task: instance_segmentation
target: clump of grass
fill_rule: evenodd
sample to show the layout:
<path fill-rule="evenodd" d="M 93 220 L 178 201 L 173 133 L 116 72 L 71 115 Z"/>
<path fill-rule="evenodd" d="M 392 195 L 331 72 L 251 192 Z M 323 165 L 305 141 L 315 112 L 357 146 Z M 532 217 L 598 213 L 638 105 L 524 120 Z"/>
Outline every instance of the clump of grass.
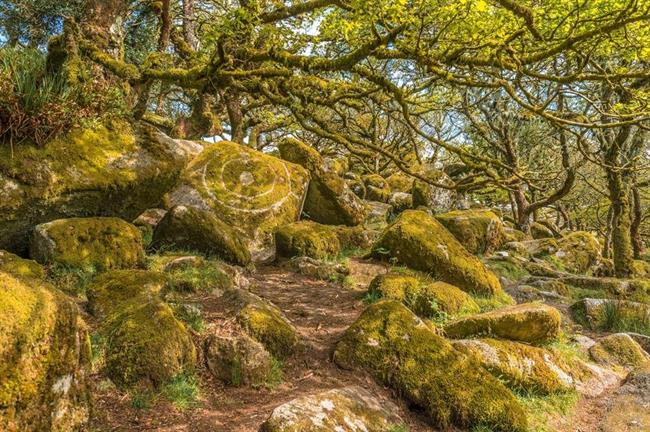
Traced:
<path fill-rule="evenodd" d="M 600 321 L 598 326 L 601 330 L 615 332 L 634 332 L 650 336 L 650 316 L 646 315 L 641 317 L 639 313 L 633 315 L 626 312 L 625 307 L 620 305 L 614 301 L 604 303 Z"/>
<path fill-rule="evenodd" d="M 514 300 L 505 292 L 501 292 L 492 296 L 475 296 L 473 297 L 475 301 L 478 305 L 480 309 L 481 313 L 490 311 L 512 305 L 514 304 Z"/>
<path fill-rule="evenodd" d="M 161 387 L 160 396 L 163 397 L 173 403 L 177 408 L 182 410 L 194 407 L 199 404 L 201 394 L 200 389 L 196 375 L 192 372 L 184 372 L 177 375 Z"/>
<path fill-rule="evenodd" d="M 271 369 L 266 381 L 266 387 L 270 389 L 274 389 L 279 386 L 282 382 L 284 378 L 283 373 L 283 365 L 281 361 L 273 357 L 271 365 Z"/>
<path fill-rule="evenodd" d="M 99 333 L 93 333 L 90 335 L 91 351 L 91 367 L 94 372 L 102 368 L 104 364 L 105 355 L 106 341 L 104 337 Z"/>
<path fill-rule="evenodd" d="M 393 425 L 389 428 L 388 432 L 408 432 L 411 430 L 410 429 L 407 425 L 403 424 L 398 424 L 400 425 Z"/>
<path fill-rule="evenodd" d="M 85 296 L 88 287 L 98 272 L 96 268 L 92 267 L 82 268 L 72 267 L 61 264 L 55 264 L 48 268 L 48 278 L 53 285 L 68 294 L 76 296 Z"/>
<path fill-rule="evenodd" d="M 377 302 L 377 301 L 381 300 L 382 296 L 380 292 L 378 291 L 372 290 L 374 291 L 368 291 L 365 295 L 362 300 L 364 304 L 370 305 Z"/>
<path fill-rule="evenodd" d="M 556 429 L 551 429 L 548 424 L 549 420 L 555 416 L 567 416 L 572 412 L 581 396 L 575 391 L 563 392 L 542 396 L 519 390 L 515 392 L 517 398 L 524 408 L 527 414 L 530 428 L 530 430 L 538 432 L 552 432 Z"/>
<path fill-rule="evenodd" d="M 175 316 L 179 319 L 184 322 L 193 330 L 199 333 L 203 332 L 205 329 L 205 322 L 202 316 L 201 310 L 197 307 L 192 305 L 184 304 L 174 304 L 173 307 Z"/>
<path fill-rule="evenodd" d="M 147 409 L 151 408 L 155 398 L 155 393 L 149 389 L 140 389 L 133 391 L 130 395 L 130 403 L 133 408 L 138 409 Z"/>

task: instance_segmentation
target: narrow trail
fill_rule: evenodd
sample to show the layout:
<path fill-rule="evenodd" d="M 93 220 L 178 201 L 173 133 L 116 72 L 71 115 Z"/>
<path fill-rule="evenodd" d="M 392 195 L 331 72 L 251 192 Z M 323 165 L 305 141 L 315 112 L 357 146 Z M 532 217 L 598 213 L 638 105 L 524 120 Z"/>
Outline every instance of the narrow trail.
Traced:
<path fill-rule="evenodd" d="M 159 400 L 149 409 L 133 409 L 127 396 L 114 390 L 101 392 L 97 402 L 98 419 L 95 431 L 193 431 L 256 432 L 275 407 L 298 397 L 351 385 L 359 385 L 367 389 L 381 400 L 390 399 L 399 406 L 402 417 L 412 432 L 428 432 L 437 430 L 425 423 L 419 415 L 410 410 L 387 389 L 379 385 L 370 377 L 362 373 L 342 370 L 331 361 L 336 343 L 342 334 L 357 318 L 365 307 L 362 299 L 369 282 L 376 275 L 386 270 L 384 266 L 355 259 L 350 264 L 353 287 L 351 288 L 301 275 L 281 267 L 269 266 L 260 268 L 250 277 L 251 291 L 272 302 L 282 310 L 297 329 L 304 344 L 304 350 L 283 362 L 283 381 L 278 387 L 272 388 L 225 387 L 213 378 L 200 360 L 198 368 L 203 400 L 199 407 L 180 411 L 167 402 Z M 206 324 L 228 318 L 222 315 L 216 297 L 206 296 L 191 299 L 201 305 Z"/>

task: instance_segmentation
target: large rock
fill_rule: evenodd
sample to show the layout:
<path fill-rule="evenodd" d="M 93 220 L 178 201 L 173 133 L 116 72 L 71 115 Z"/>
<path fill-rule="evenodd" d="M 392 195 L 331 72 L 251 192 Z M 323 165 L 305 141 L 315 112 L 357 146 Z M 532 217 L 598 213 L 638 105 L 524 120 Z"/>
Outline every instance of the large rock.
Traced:
<path fill-rule="evenodd" d="M 556 338 L 560 332 L 561 316 L 558 310 L 545 304 L 532 303 L 512 306 L 459 319 L 447 324 L 444 328 L 446 335 L 452 338 L 466 338 L 476 336 L 491 336 L 516 341 L 526 342 L 535 344 L 550 341 Z"/>
<path fill-rule="evenodd" d="M 283 257 L 307 256 L 316 259 L 334 258 L 346 249 L 361 249 L 369 247 L 371 243 L 369 235 L 362 226 L 355 227 L 324 225 L 311 221 L 299 221 L 280 228 L 275 234 L 277 254 Z"/>
<path fill-rule="evenodd" d="M 554 234 L 552 230 L 543 224 L 538 222 L 531 223 L 530 230 L 531 236 L 535 239 L 553 238 Z"/>
<path fill-rule="evenodd" d="M 373 248 L 373 255 L 379 258 L 392 259 L 413 269 L 422 271 L 430 274 L 435 278 L 458 287 L 467 292 L 485 296 L 502 293 L 501 285 L 495 275 L 488 270 L 480 260 L 466 250 L 461 243 L 434 218 L 422 211 L 409 210 L 401 214 L 383 233 Z"/>
<path fill-rule="evenodd" d="M 494 376 L 503 380 L 513 389 L 523 389 L 529 392 L 543 395 L 564 392 L 574 389 L 583 394 L 593 397 L 600 394 L 605 390 L 618 382 L 616 375 L 576 358 L 565 358 L 558 352 L 552 349 L 540 348 L 517 342 L 489 339 L 463 340 L 453 342 L 454 348 L 476 357 L 485 368 L 491 372 Z"/>
<path fill-rule="evenodd" d="M 354 386 L 331 390 L 313 395 L 305 396 L 292 400 L 274 409 L 270 417 L 260 428 L 261 432 L 376 432 L 387 432 L 396 431 L 403 423 L 397 413 L 397 407 L 392 403 L 379 400 L 362 388 Z"/>
<path fill-rule="evenodd" d="M 95 218 L 81 218 L 61 219 L 39 225 L 35 228 L 30 247 L 31 257 L 42 264 L 60 264 L 71 267 L 82 268 L 95 268 L 99 270 L 136 267 L 144 261 L 144 253 L 141 232 L 134 226 L 118 218 L 97 217 Z"/>
<path fill-rule="evenodd" d="M 272 357 L 263 345 L 244 334 L 245 335 L 226 336 L 212 335 L 207 338 L 204 344 L 204 354 L 208 370 L 219 380 L 225 384 L 235 386 L 247 385 L 256 386 L 264 384 L 270 379 L 273 367 Z"/>
<path fill-rule="evenodd" d="M 131 221 L 146 209 L 157 205 L 165 193 L 175 184 L 188 160 L 201 150 L 201 145 L 185 141 L 174 140 L 147 127 L 142 127 L 135 133 L 127 125 L 121 124 L 110 128 L 102 127 L 74 131 L 63 137 L 51 142 L 43 149 L 37 149 L 30 146 L 17 146 L 12 157 L 8 145 L 0 148 L 0 234 L 0 248 L 22 254 L 26 252 L 29 234 L 35 225 L 61 218 L 96 216 L 114 216 Z"/>
<path fill-rule="evenodd" d="M 440 318 L 461 313 L 476 313 L 481 310 L 471 296 L 454 286 L 443 282 L 430 280 L 414 272 L 409 273 L 399 272 L 392 272 L 387 274 L 377 276 L 371 283 L 368 291 L 370 296 L 380 298 L 400 301 L 422 318 Z"/>
<path fill-rule="evenodd" d="M 283 159 L 300 165 L 309 171 L 312 177 L 304 204 L 303 211 L 311 219 L 322 224 L 337 225 L 348 225 L 353 226 L 363 223 L 365 216 L 365 208 L 361 200 L 348 186 L 341 176 L 328 169 L 323 159 L 315 149 L 295 139 L 285 139 L 278 146 Z"/>
<path fill-rule="evenodd" d="M 468 251 L 474 254 L 482 254 L 489 255 L 498 249 L 503 242 L 505 237 L 503 224 L 500 218 L 490 210 L 478 209 L 470 210 L 459 210 L 437 215 L 436 219 L 450 231 Z"/>
<path fill-rule="evenodd" d="M 601 247 L 595 236 L 590 233 L 581 231 L 568 234 L 557 241 L 559 248 L 555 255 L 561 262 L 564 269 L 572 273 L 578 274 L 582 274 L 598 263 L 601 257 Z"/>
<path fill-rule="evenodd" d="M 76 304 L 48 285 L 35 279 L 16 278 L 4 272 L 0 273 L 0 430 L 11 432 L 28 432 L 53 431 L 64 432 L 81 429 L 88 419 L 90 412 L 90 399 L 88 375 L 90 371 L 90 343 L 86 327 L 82 320 Z"/>
<path fill-rule="evenodd" d="M 223 300 L 230 308 L 237 321 L 247 334 L 262 344 L 276 358 L 283 359 L 294 353 L 297 349 L 299 344 L 299 337 L 296 329 L 284 315 L 280 309 L 256 295 L 242 289 L 233 289 L 226 292 L 223 296 Z"/>
<path fill-rule="evenodd" d="M 0 272 L 8 273 L 14 276 L 34 278 L 41 279 L 45 279 L 45 271 L 43 267 L 35 261 L 22 258 L 16 255 L 6 251 L 0 250 Z"/>
<path fill-rule="evenodd" d="M 192 161 L 183 173 L 180 185 L 167 195 L 166 204 L 169 209 L 177 204 L 212 212 L 214 216 L 239 231 L 246 240 L 250 252 L 254 260 L 262 260 L 270 258 L 273 254 L 273 233 L 277 227 L 296 221 L 300 216 L 308 182 L 308 173 L 301 167 L 235 143 L 224 141 L 207 145 L 201 155 Z"/>
<path fill-rule="evenodd" d="M 605 337 L 601 339 L 594 345 L 589 350 L 590 355 L 597 363 L 608 367 L 621 368 L 629 371 L 638 368 L 650 368 L 650 355 L 633 339 L 628 334 L 622 333 L 617 333 Z"/>
<path fill-rule="evenodd" d="M 387 203 L 390 198 L 392 192 L 388 183 L 383 177 L 377 174 L 371 174 L 362 177 L 365 185 L 366 193 L 365 199 L 372 201 Z"/>
<path fill-rule="evenodd" d="M 450 343 L 436 334 L 419 318 L 402 304 L 395 301 L 382 301 L 368 307 L 359 318 L 344 334 L 335 351 L 334 358 L 337 364 L 346 369 L 360 369 L 369 373 L 383 384 L 391 387 L 411 404 L 419 408 L 440 427 L 445 428 L 454 425 L 464 428 L 483 426 L 495 431 L 527 431 L 527 421 L 523 410 L 511 392 L 472 358 L 454 349 Z"/>
<path fill-rule="evenodd" d="M 210 256 L 215 256 L 234 264 L 245 266 L 251 262 L 251 256 L 246 243 L 241 237 L 240 233 L 234 228 L 215 216 L 212 211 L 178 205 L 169 210 L 154 230 L 150 248 L 155 249 L 164 248 L 168 250 L 181 250 L 198 251 Z"/>

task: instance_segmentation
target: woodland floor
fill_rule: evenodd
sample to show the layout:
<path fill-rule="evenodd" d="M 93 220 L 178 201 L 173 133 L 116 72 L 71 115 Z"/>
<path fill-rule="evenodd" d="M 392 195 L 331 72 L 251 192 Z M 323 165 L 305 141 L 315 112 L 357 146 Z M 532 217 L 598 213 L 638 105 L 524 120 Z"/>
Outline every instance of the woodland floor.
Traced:
<path fill-rule="evenodd" d="M 332 353 L 341 334 L 351 325 L 364 309 L 363 297 L 370 281 L 378 274 L 387 271 L 383 265 L 352 258 L 350 264 L 352 288 L 301 275 L 283 267 L 271 266 L 260 267 L 249 277 L 252 291 L 277 305 L 297 328 L 306 346 L 302 352 L 286 360 L 282 365 L 283 381 L 274 388 L 226 387 L 213 378 L 200 357 L 197 370 L 202 395 L 197 406 L 181 410 L 162 398 L 155 399 L 148 408 L 133 408 L 132 395 L 118 391 L 114 387 L 101 385 L 105 380 L 99 374 L 94 378 L 99 387 L 95 393 L 95 411 L 91 430 L 95 432 L 115 431 L 242 432 L 255 432 L 276 407 L 295 398 L 349 385 L 358 385 L 367 389 L 381 400 L 390 400 L 398 405 L 402 417 L 411 432 L 426 432 L 439 430 L 428 425 L 418 413 L 411 410 L 386 388 L 379 385 L 370 377 L 362 373 L 342 370 L 332 362 Z M 581 399 L 570 417 L 558 416 L 548 422 L 554 430 L 561 432 L 597 432 L 607 398 L 602 396 L 597 399 Z M 215 295 L 193 296 L 189 301 L 200 305 L 208 331 L 212 325 L 225 326 L 232 319 L 224 315 Z M 201 338 L 197 333 L 196 342 L 199 347 Z"/>

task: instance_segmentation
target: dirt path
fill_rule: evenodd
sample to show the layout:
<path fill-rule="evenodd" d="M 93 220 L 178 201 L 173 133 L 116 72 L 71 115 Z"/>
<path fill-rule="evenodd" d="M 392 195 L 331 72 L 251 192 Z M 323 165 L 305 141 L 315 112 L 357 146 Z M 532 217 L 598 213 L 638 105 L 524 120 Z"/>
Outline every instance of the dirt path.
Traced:
<path fill-rule="evenodd" d="M 202 431 L 255 432 L 276 406 L 298 397 L 349 385 L 361 385 L 382 400 L 391 399 L 400 406 L 402 416 L 412 432 L 427 432 L 435 430 L 391 395 L 390 391 L 376 384 L 371 378 L 360 373 L 341 370 L 331 360 L 335 345 L 343 332 L 350 326 L 363 310 L 363 289 L 376 274 L 385 271 L 385 267 L 355 259 L 351 263 L 353 289 L 299 275 L 280 267 L 263 267 L 250 277 L 252 291 L 276 304 L 296 326 L 305 344 L 305 351 L 287 360 L 283 365 L 284 382 L 274 389 L 262 388 L 258 389 L 225 387 L 212 378 L 200 361 L 199 370 L 203 400 L 200 407 L 180 411 L 166 401 L 158 401 L 149 409 L 132 409 L 129 396 L 114 390 L 101 391 L 97 401 L 97 419 L 94 430 L 109 431 Z M 221 315 L 215 298 L 208 296 L 192 300 L 202 305 L 205 322 L 227 319 Z"/>

